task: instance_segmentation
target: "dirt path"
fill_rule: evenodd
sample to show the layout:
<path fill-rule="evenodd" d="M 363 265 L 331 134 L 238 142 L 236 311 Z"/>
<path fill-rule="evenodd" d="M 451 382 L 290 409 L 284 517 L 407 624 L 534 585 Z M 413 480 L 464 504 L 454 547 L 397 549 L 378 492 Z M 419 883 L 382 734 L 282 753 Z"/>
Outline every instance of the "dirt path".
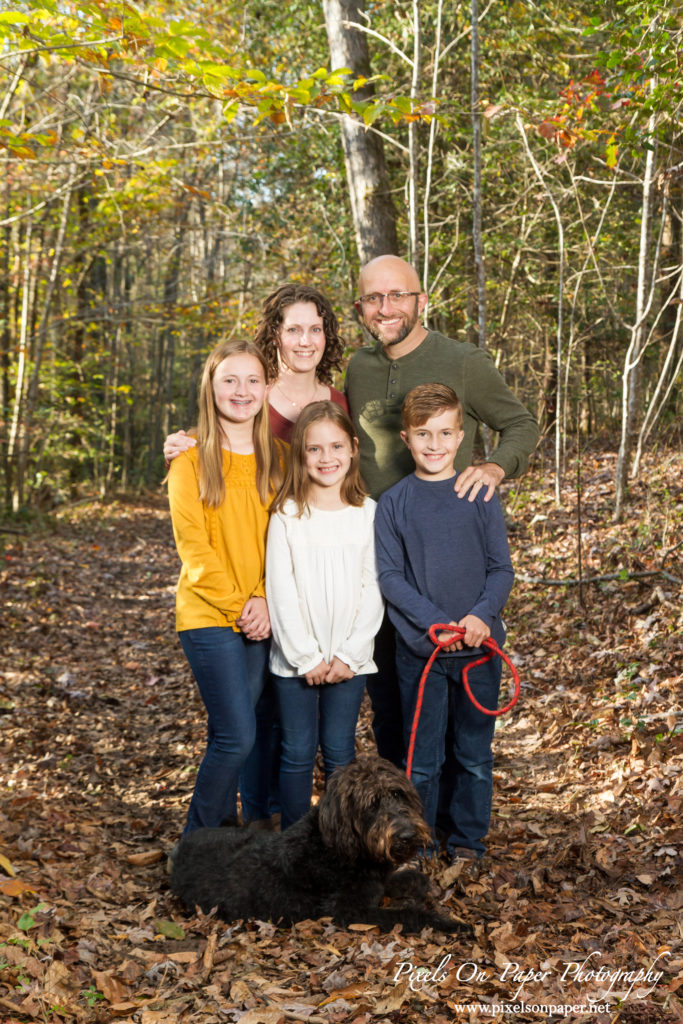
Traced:
<path fill-rule="evenodd" d="M 204 717 L 172 628 L 177 560 L 163 503 L 93 505 L 60 514 L 40 535 L 2 535 L 0 715 L 0 1021 L 108 1021 L 278 1024 L 282 1021 L 336 1022 L 485 1021 L 673 1022 L 683 1019 L 678 992 L 683 980 L 680 837 L 681 693 L 680 587 L 668 576 L 627 576 L 657 570 L 666 551 L 665 572 L 679 579 L 683 512 L 673 456 L 646 470 L 624 527 L 609 524 L 611 456 L 597 458 L 584 468 L 584 573 L 621 574 L 622 578 L 586 587 L 582 609 L 576 590 L 517 581 L 509 610 L 510 643 L 523 677 L 522 700 L 496 733 L 496 794 L 488 857 L 477 870 L 431 869 L 440 900 L 475 926 L 474 942 L 378 933 L 362 925 L 344 932 L 317 921 L 281 931 L 264 922 L 228 926 L 209 917 L 185 917 L 167 892 L 166 853 L 179 834 L 203 741 Z M 507 497 L 516 524 L 510 539 L 519 576 L 573 577 L 576 549 L 571 493 L 556 511 L 549 488 L 532 493 L 529 482 Z M 366 710 L 358 732 L 361 750 L 371 743 Z"/>

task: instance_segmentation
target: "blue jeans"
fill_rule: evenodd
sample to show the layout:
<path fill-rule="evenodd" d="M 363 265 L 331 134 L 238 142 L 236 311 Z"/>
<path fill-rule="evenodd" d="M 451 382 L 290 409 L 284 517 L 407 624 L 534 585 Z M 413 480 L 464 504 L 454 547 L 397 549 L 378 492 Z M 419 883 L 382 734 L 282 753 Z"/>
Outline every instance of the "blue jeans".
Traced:
<path fill-rule="evenodd" d="M 281 732 L 275 690 L 272 676 L 268 673 L 264 687 L 255 708 L 256 720 L 256 736 L 254 746 L 241 774 L 239 782 L 243 823 L 268 820 L 279 811 L 279 782 L 281 739 Z"/>
<path fill-rule="evenodd" d="M 377 666 L 377 672 L 367 677 L 367 688 L 373 711 L 372 726 L 378 754 L 387 759 L 400 768 L 405 765 L 405 753 L 403 719 L 401 697 L 397 679 L 396 658 L 396 635 L 394 627 L 385 611 L 383 622 L 375 639 L 373 658 Z"/>
<path fill-rule="evenodd" d="M 254 745 L 255 729 L 255 707 L 263 687 L 266 675 L 269 645 L 267 641 L 252 641 L 228 627 L 208 627 L 181 631 L 178 636 L 191 668 L 208 714 L 207 747 L 198 772 L 183 834 L 201 827 L 217 827 L 226 822 L 236 823 L 238 777 Z"/>
<path fill-rule="evenodd" d="M 438 807 L 440 781 L 446 782 L 448 792 L 442 793 L 442 808 L 447 810 L 446 847 L 451 854 L 457 846 L 470 848 L 480 857 L 485 851 L 484 838 L 488 832 L 491 812 L 493 759 L 491 747 L 496 719 L 480 711 L 472 704 L 462 683 L 462 670 L 477 657 L 437 657 L 426 683 L 414 750 L 411 777 L 422 801 L 426 821 L 434 833 Z M 397 636 L 397 668 L 405 724 L 404 735 L 407 750 L 413 720 L 420 678 L 424 668 L 424 659 L 412 653 Z M 501 663 L 498 657 L 469 671 L 468 679 L 475 696 L 482 705 L 492 710 L 497 709 L 501 675 Z M 446 758 L 446 733 L 451 745 L 447 776 L 440 780 Z"/>
<path fill-rule="evenodd" d="M 280 772 L 280 800 L 283 831 L 310 810 L 314 765 L 319 743 L 322 752 L 326 783 L 334 770 L 353 761 L 355 754 L 355 732 L 365 685 L 365 675 L 359 675 L 340 683 L 309 686 L 303 677 L 273 677 L 279 704 L 282 733 L 282 754 Z"/>

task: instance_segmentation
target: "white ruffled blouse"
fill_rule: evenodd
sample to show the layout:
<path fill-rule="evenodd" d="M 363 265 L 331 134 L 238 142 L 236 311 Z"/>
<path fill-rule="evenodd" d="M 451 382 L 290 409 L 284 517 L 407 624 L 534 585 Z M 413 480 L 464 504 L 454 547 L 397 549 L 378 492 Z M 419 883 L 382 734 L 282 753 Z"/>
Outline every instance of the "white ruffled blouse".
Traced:
<path fill-rule="evenodd" d="M 373 526 L 376 503 L 368 497 L 362 506 L 328 510 L 312 507 L 298 519 L 293 500 L 271 517 L 266 548 L 266 592 L 272 632 L 270 659 L 271 672 L 284 676 L 301 676 L 323 661 L 330 662 L 335 655 L 357 675 L 378 671 L 372 658 L 375 638 L 383 618 L 383 602 L 377 581 Z"/>

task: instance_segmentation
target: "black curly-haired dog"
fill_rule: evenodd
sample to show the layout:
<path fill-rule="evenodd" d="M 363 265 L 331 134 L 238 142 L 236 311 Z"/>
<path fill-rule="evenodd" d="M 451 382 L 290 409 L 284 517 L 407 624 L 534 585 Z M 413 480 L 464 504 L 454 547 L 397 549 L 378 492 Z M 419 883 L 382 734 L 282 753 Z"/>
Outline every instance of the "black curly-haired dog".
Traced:
<path fill-rule="evenodd" d="M 390 763 L 376 756 L 357 760 L 333 775 L 319 804 L 282 834 L 231 827 L 195 830 L 182 838 L 173 857 L 171 888 L 190 912 L 197 906 L 206 913 L 216 906 L 218 914 L 226 920 L 254 918 L 285 924 L 328 916 L 341 926 L 356 923 L 373 923 L 386 932 L 399 922 L 406 931 L 416 932 L 428 926 L 446 932 L 470 929 L 429 906 L 430 888 L 427 876 L 414 869 L 396 870 L 431 840 L 417 792 L 403 773 Z M 382 906 L 385 897 L 400 899 L 398 906 Z"/>

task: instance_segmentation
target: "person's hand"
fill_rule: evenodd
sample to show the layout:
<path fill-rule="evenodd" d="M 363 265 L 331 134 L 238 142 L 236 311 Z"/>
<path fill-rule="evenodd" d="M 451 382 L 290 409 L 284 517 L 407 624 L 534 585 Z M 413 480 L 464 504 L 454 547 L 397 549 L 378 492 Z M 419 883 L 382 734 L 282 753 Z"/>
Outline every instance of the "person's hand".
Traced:
<path fill-rule="evenodd" d="M 336 656 L 334 656 L 330 664 L 329 669 L 325 677 L 325 683 L 338 683 L 353 678 L 354 673 L 346 663 Z"/>
<path fill-rule="evenodd" d="M 163 452 L 166 465 L 169 465 L 171 461 L 179 455 L 197 444 L 196 438 L 190 436 L 183 429 L 168 435 L 164 442 Z"/>
<path fill-rule="evenodd" d="M 462 649 L 463 645 L 461 639 L 456 639 L 453 633 L 448 631 L 444 631 L 436 635 L 440 643 L 444 643 L 450 639 L 452 642 L 441 649 L 447 652 L 451 652 Z M 457 629 L 459 624 L 452 620 L 447 624 Z"/>
<path fill-rule="evenodd" d="M 458 624 L 465 632 L 463 639 L 464 645 L 470 647 L 479 647 L 490 635 L 490 628 L 481 619 L 474 615 L 469 614 L 460 620 Z"/>
<path fill-rule="evenodd" d="M 468 494 L 468 501 L 473 502 L 481 489 L 486 488 L 486 493 L 483 501 L 488 502 L 494 494 L 496 486 L 505 478 L 505 471 L 498 465 L 490 462 L 479 465 L 470 466 L 457 475 L 454 487 L 455 493 L 461 498 Z"/>
<path fill-rule="evenodd" d="M 309 686 L 322 685 L 326 680 L 326 676 L 330 667 L 323 659 L 316 667 L 305 674 L 305 678 Z"/>
<path fill-rule="evenodd" d="M 262 597 L 252 597 L 245 603 L 240 618 L 235 622 L 238 627 L 249 640 L 266 640 L 270 635 L 270 622 L 266 600 Z"/>

